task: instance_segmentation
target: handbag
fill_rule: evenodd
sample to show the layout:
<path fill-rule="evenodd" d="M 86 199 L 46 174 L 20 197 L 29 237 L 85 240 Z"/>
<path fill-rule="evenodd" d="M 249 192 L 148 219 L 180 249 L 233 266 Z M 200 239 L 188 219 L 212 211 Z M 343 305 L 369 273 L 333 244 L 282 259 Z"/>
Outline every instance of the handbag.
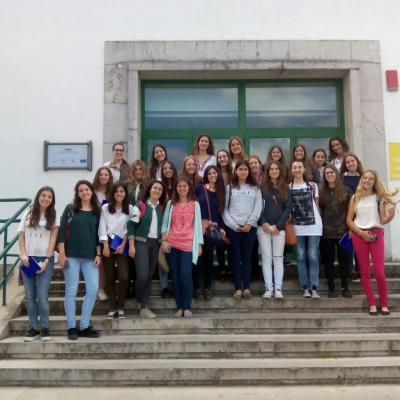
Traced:
<path fill-rule="evenodd" d="M 211 220 L 211 211 L 209 199 L 206 187 L 203 185 L 204 190 L 208 209 L 209 218 L 209 222 L 205 229 L 205 235 L 212 246 L 219 247 L 223 245 L 224 243 L 224 239 L 221 233 L 219 228 L 216 226 L 214 224 Z"/>
<path fill-rule="evenodd" d="M 297 244 L 297 240 L 293 225 L 291 219 L 288 219 L 285 224 L 285 244 L 288 245 L 292 246 Z M 280 212 L 282 212 L 282 210 L 274 194 L 272 194 L 272 197 L 276 205 Z"/>

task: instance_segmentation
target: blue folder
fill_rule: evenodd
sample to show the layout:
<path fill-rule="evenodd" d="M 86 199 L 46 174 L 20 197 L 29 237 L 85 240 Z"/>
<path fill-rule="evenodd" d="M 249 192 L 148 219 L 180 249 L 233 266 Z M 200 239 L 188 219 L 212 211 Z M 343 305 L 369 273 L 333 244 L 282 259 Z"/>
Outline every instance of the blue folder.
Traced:
<path fill-rule="evenodd" d="M 22 265 L 21 269 L 25 274 L 28 278 L 32 278 L 32 277 L 36 276 L 37 271 L 40 271 L 41 269 L 39 265 L 35 259 L 33 257 L 29 256 L 29 267 Z"/>
<path fill-rule="evenodd" d="M 353 246 L 352 241 L 348 233 L 345 233 L 340 240 L 339 243 L 341 246 L 347 253 L 352 254 L 353 252 Z"/>
<path fill-rule="evenodd" d="M 114 235 L 114 236 L 110 245 L 111 249 L 116 250 L 118 246 L 119 246 L 122 244 L 123 240 L 124 239 L 118 236 L 119 235 Z M 123 255 L 127 256 L 129 253 L 129 244 L 127 240 L 123 253 Z"/>

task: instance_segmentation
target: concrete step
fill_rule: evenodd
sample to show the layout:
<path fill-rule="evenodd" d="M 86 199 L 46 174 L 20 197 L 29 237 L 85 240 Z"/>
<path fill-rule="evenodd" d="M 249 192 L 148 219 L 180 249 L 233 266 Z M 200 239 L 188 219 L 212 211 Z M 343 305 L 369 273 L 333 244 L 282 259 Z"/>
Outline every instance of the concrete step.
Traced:
<path fill-rule="evenodd" d="M 82 338 L 76 341 L 70 341 L 64 336 L 55 336 L 51 342 L 43 343 L 38 339 L 30 343 L 23 343 L 23 337 L 10 337 L 0 342 L 0 359 L 155 359 L 180 358 L 184 359 L 197 358 L 205 359 L 216 358 L 318 358 L 388 356 L 400 356 L 400 333 L 365 333 L 337 334 L 288 334 L 284 335 L 246 334 L 173 335 L 133 335 L 129 336 L 119 335 L 104 335 L 97 339 Z"/>
<path fill-rule="evenodd" d="M 335 312 L 359 312 L 367 308 L 366 296 L 362 295 L 356 295 L 350 299 L 339 297 L 335 299 L 331 299 L 324 297 L 317 299 L 304 298 L 301 296 L 295 296 L 287 296 L 283 299 L 264 299 L 260 297 L 254 297 L 249 300 L 235 300 L 230 297 L 214 297 L 211 301 L 199 300 L 192 301 L 192 311 L 195 313 L 208 313 L 212 312 L 218 314 L 238 312 L 257 313 L 261 312 L 268 313 L 275 312 L 288 313 L 297 312 L 301 313 L 305 312 L 324 312 L 328 313 Z M 176 309 L 176 304 L 174 299 L 163 299 L 159 297 L 152 297 L 150 300 L 150 308 L 155 312 L 161 314 L 172 314 Z M 50 297 L 50 315 L 64 315 L 64 297 Z M 95 307 L 93 315 L 104 315 L 110 310 L 109 301 L 97 301 Z M 127 299 L 125 303 L 125 312 L 132 315 L 138 315 L 138 308 L 135 300 Z M 391 310 L 396 311 L 400 311 L 400 294 L 390 294 L 390 300 Z M 80 313 L 83 297 L 77 297 L 77 313 Z M 25 303 L 23 303 L 22 310 L 23 314 L 26 314 Z"/>
<path fill-rule="evenodd" d="M 212 287 L 213 293 L 218 296 L 223 295 L 232 295 L 234 288 L 233 281 L 226 282 L 214 281 Z M 59 296 L 63 297 L 65 292 L 65 281 L 52 281 L 50 286 L 49 295 L 53 297 Z M 283 286 L 283 292 L 286 294 L 299 294 L 299 283 L 297 279 L 295 280 L 284 281 Z M 387 278 L 388 293 L 399 292 L 400 284 L 400 278 Z M 264 281 L 253 281 L 251 285 L 252 294 L 261 296 L 265 290 Z M 349 287 L 353 294 L 362 294 L 363 290 L 361 282 L 349 282 Z M 161 291 L 159 281 L 155 279 L 152 284 L 151 291 L 151 296 L 160 296 Z M 324 280 L 320 282 L 319 288 L 319 292 L 326 294 L 328 290 L 327 282 Z M 83 296 L 85 292 L 85 286 L 84 281 L 80 281 L 77 294 Z M 338 294 L 341 287 L 340 280 L 336 280 L 335 283 Z M 377 290 L 375 278 L 373 282 L 374 289 Z M 170 288 L 172 285 L 170 281 Z"/>
<path fill-rule="evenodd" d="M 387 277 L 400 277 L 400 264 L 388 262 L 389 263 L 385 263 L 385 272 Z M 297 268 L 296 264 L 291 264 L 285 266 L 284 280 L 298 280 Z M 53 275 L 53 280 L 64 280 L 63 272 L 61 267 L 56 266 Z M 322 264 L 320 267 L 320 279 L 323 280 L 325 279 L 325 269 Z M 260 270 L 261 277 L 262 275 L 262 269 L 260 264 L 259 267 L 255 267 Z M 339 276 L 338 272 L 338 268 L 335 268 L 336 275 L 337 279 Z M 215 265 L 215 271 L 218 271 L 218 267 L 219 266 Z M 371 270 L 373 274 L 373 269 L 371 266 Z"/>
<path fill-rule="evenodd" d="M 62 384 L 64 386 L 127 386 L 150 385 L 222 385 L 305 384 L 398 383 L 400 378 L 400 357 L 364 357 L 360 358 L 288 359 L 231 359 L 212 359 L 124 360 L 39 360 L 35 359 L 23 360 L 0 360 L 0 384 L 6 386 L 53 386 Z"/>
<path fill-rule="evenodd" d="M 108 335 L 114 334 L 123 335 L 166 335 L 189 334 L 294 334 L 363 333 L 400 332 L 400 313 L 394 312 L 388 316 L 380 316 L 373 317 L 361 312 L 353 313 L 326 313 L 321 311 L 317 313 L 259 313 L 235 312 L 231 314 L 220 313 L 202 314 L 194 314 L 194 318 L 174 318 L 171 314 L 167 316 L 161 315 L 152 320 L 129 316 L 128 318 L 119 320 L 108 320 L 103 316 L 92 316 L 93 327 Z M 49 329 L 52 334 L 58 336 L 65 336 L 67 327 L 65 316 L 51 316 Z M 10 320 L 10 335 L 24 335 L 28 325 L 28 319 L 25 315 Z"/>

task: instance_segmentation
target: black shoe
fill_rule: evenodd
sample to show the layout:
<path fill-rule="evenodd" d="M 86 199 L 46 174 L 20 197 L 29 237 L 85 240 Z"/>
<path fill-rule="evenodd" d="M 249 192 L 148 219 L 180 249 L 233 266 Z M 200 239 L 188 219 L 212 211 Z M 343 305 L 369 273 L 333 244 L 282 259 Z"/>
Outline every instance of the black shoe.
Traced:
<path fill-rule="evenodd" d="M 68 328 L 67 335 L 69 340 L 77 340 L 78 338 L 78 330 L 75 328 L 70 328 L 69 330 Z"/>
<path fill-rule="evenodd" d="M 328 290 L 328 298 L 337 298 L 337 295 L 336 290 Z"/>
<path fill-rule="evenodd" d="M 89 326 L 88 328 L 81 330 L 80 329 L 78 333 L 79 337 L 95 338 L 99 338 L 100 337 L 100 333 L 92 328 L 92 326 Z"/>
<path fill-rule="evenodd" d="M 162 288 L 161 294 L 161 298 L 169 298 L 170 296 L 170 294 L 168 288 L 164 288 L 163 290 Z"/>
<path fill-rule="evenodd" d="M 49 332 L 49 329 L 47 328 L 43 328 L 42 330 L 41 328 L 40 337 L 41 341 L 50 341 L 52 338 Z"/>
<path fill-rule="evenodd" d="M 24 338 L 24 342 L 30 342 L 34 340 L 35 338 L 39 333 L 36 329 L 32 328 L 28 330 Z"/>
<path fill-rule="evenodd" d="M 347 289 L 342 289 L 342 297 L 347 298 L 352 298 L 353 296 L 351 292 Z"/>

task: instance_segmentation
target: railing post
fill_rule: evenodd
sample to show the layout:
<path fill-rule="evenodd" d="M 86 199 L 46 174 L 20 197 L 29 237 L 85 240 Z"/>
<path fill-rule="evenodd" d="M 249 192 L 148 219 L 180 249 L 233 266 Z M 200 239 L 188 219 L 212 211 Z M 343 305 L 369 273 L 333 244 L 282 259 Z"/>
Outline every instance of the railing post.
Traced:
<path fill-rule="evenodd" d="M 6 304 L 6 289 L 7 287 L 6 282 L 7 270 L 6 272 L 7 264 L 7 252 L 4 256 L 3 261 L 3 294 L 2 305 L 5 306 Z M 7 244 L 8 239 L 7 235 L 8 231 L 8 227 L 4 232 L 4 236 L 3 247 L 5 249 L 8 243 Z"/>

